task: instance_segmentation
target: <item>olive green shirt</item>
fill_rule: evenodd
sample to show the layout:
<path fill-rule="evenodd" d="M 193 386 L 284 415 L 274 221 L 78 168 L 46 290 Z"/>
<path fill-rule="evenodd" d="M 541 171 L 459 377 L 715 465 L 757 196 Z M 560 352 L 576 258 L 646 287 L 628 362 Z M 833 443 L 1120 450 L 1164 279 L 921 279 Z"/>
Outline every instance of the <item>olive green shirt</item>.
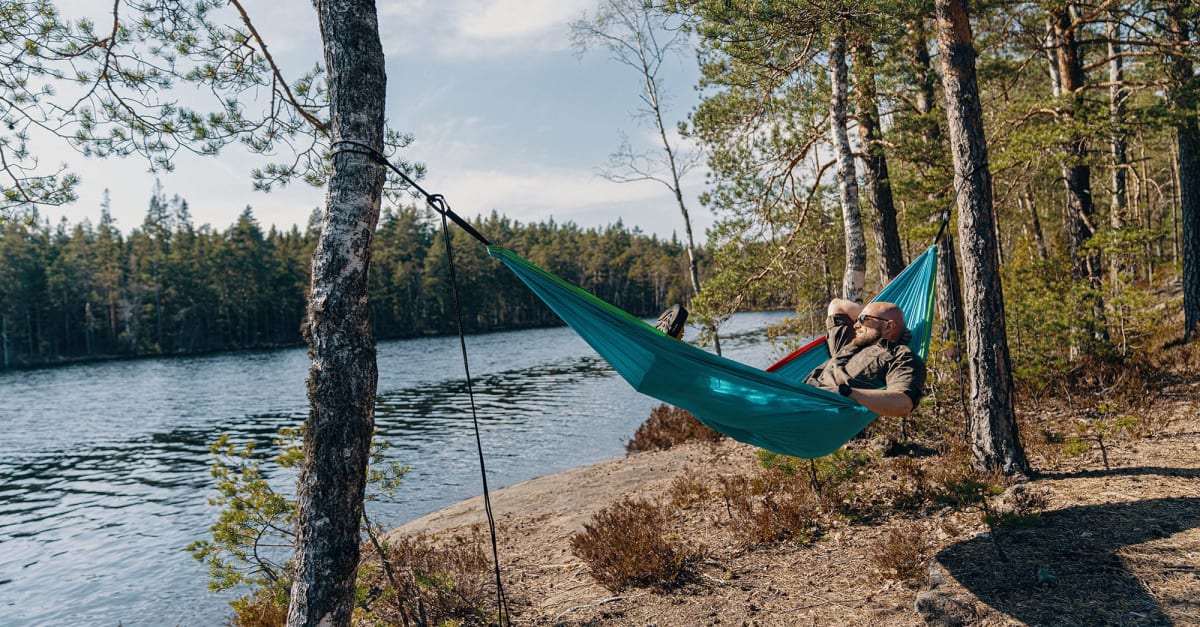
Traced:
<path fill-rule="evenodd" d="M 827 318 L 827 345 L 832 357 L 814 370 L 805 378 L 805 383 L 837 392 L 839 383 L 844 382 L 854 388 L 883 389 L 903 392 L 912 400 L 914 409 L 922 395 L 926 372 L 925 363 L 904 343 L 882 339 L 872 344 L 860 347 L 851 343 L 855 336 L 854 321 L 844 314 L 837 314 Z M 907 329 L 901 338 L 902 342 L 910 336 Z"/>

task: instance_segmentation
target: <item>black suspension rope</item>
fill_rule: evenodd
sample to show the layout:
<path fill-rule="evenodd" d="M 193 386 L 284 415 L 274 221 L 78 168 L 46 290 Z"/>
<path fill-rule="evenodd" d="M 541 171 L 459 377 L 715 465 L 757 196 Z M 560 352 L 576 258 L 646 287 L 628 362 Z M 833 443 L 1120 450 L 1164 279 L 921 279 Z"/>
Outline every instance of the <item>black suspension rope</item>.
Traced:
<path fill-rule="evenodd" d="M 955 360 L 958 377 L 960 403 L 962 407 L 964 418 L 970 414 L 966 399 L 966 390 L 967 384 L 963 366 L 963 353 L 965 341 L 965 331 L 959 327 L 957 317 L 950 315 L 950 321 L 953 328 L 956 347 L 957 359 Z M 956 190 L 955 195 L 944 211 L 939 229 L 933 243 L 939 244 L 949 224 L 951 214 L 958 195 Z M 964 419 L 964 437 L 969 438 L 967 423 Z M 976 167 L 971 174 L 972 177 L 980 167 Z M 961 292 L 959 296 L 961 307 Z M 949 254 L 955 254 L 951 250 Z"/>
<path fill-rule="evenodd" d="M 497 591 L 498 617 L 499 625 L 512 624 L 502 583 L 495 521 L 491 504 L 484 456 L 470 370 L 457 277 L 447 219 L 452 220 L 469 234 L 485 245 L 490 245 L 489 241 L 467 222 L 453 212 L 442 195 L 428 193 L 378 151 L 371 146 L 350 140 L 338 140 L 333 145 L 344 144 L 350 148 L 335 148 L 331 153 L 350 152 L 368 155 L 396 173 L 425 199 L 428 205 L 441 215 L 442 228 L 455 310 L 455 316 L 465 374 L 467 391 L 471 411 L 482 482 L 484 506 L 488 523 L 494 563 L 494 573 Z"/>
<path fill-rule="evenodd" d="M 946 230 L 949 223 L 951 212 L 951 207 L 948 206 L 943 213 L 941 224 L 933 242 L 934 245 L 939 244 Z"/>
<path fill-rule="evenodd" d="M 450 212 L 447 206 L 446 211 L 441 213 L 443 237 L 447 258 L 456 316 L 456 320 L 466 380 L 467 389 L 471 410 L 483 488 L 483 498 L 493 552 L 499 620 L 500 626 L 504 625 L 509 616 L 501 579 L 496 528 L 490 498 L 478 420 L 474 398 L 464 331 L 462 310 L 447 218 Z"/>
<path fill-rule="evenodd" d="M 350 148 L 334 148 L 331 153 L 348 152 L 363 154 L 371 157 L 394 172 L 420 195 L 428 205 L 445 218 L 447 217 L 454 222 L 467 233 L 485 245 L 492 244 L 468 222 L 452 211 L 442 195 L 429 193 L 404 172 L 393 164 L 381 152 L 366 144 L 351 140 L 338 140 L 332 143 L 334 147 L 342 143 Z"/>

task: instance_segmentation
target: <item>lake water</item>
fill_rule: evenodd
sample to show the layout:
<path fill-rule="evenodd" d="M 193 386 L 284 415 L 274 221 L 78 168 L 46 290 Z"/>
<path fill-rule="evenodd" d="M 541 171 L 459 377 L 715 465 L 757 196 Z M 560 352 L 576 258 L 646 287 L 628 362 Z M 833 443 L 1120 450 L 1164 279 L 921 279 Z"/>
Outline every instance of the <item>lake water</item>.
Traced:
<path fill-rule="evenodd" d="M 184 547 L 206 536 L 218 513 L 206 501 L 214 492 L 209 472 L 209 445 L 222 433 L 272 452 L 272 440 L 280 428 L 298 426 L 308 414 L 305 383 L 310 363 L 303 348 L 195 357 L 97 363 L 0 374 L 0 625 L 222 625 L 232 596 L 207 593 L 205 566 L 193 560 Z M 658 402 L 633 391 L 568 328 L 554 328 L 468 336 L 467 340 L 490 489 L 494 489 L 543 475 L 624 455 L 624 445 Z M 377 434 L 392 444 L 388 456 L 412 467 L 393 503 L 370 503 L 370 510 L 385 527 L 397 525 L 483 491 L 457 337 L 382 342 L 378 346 Z M 762 368 L 778 358 L 760 330 L 783 313 L 738 314 L 722 332 L 725 355 Z"/>

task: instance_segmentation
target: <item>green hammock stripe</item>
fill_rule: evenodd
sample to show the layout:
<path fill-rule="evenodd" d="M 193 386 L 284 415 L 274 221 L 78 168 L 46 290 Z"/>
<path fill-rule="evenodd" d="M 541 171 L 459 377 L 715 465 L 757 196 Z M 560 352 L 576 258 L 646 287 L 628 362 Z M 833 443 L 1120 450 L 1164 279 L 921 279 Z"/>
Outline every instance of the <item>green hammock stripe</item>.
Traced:
<path fill-rule="evenodd" d="M 528 287 L 571 327 L 637 391 L 689 411 L 707 425 L 735 439 L 782 454 L 808 458 L 824 456 L 840 447 L 874 419 L 876 415 L 843 396 L 800 383 L 806 372 L 767 372 L 705 351 L 669 337 L 639 319 L 552 274 L 505 248 L 489 245 L 489 253 L 510 268 Z M 905 281 L 905 294 L 918 310 L 931 301 L 927 293 L 932 287 L 932 279 Z M 929 341 L 928 320 L 909 325 L 914 334 Z M 932 273 L 931 265 L 914 263 L 904 274 Z M 919 316 L 908 317 L 909 311 L 899 300 L 889 299 L 901 306 L 910 321 L 922 320 Z"/>

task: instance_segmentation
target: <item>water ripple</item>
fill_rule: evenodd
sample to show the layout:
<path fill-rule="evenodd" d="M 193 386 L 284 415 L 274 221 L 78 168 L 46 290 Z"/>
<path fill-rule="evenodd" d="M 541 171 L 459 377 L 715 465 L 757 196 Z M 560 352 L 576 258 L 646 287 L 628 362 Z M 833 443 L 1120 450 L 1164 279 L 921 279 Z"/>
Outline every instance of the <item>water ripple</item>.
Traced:
<path fill-rule="evenodd" d="M 213 494 L 209 445 L 224 433 L 271 456 L 279 428 L 298 426 L 308 413 L 305 382 L 310 364 L 303 349 L 290 349 L 195 357 L 84 364 L 44 370 L 0 372 L 0 425 L 5 453 L 0 460 L 0 606 L 4 625 L 83 624 L 219 624 L 225 620 L 228 596 L 207 594 L 205 568 L 190 558 L 183 548 L 206 535 L 218 512 L 206 502 Z M 633 392 L 571 330 L 558 328 L 468 336 L 476 413 L 492 489 L 542 475 L 621 455 L 625 442 L 657 402 Z M 472 416 L 457 338 L 423 338 L 378 344 L 379 381 L 376 411 L 377 436 L 390 443 L 389 458 L 412 467 L 394 502 L 369 504 L 374 518 L 385 525 L 396 524 L 481 492 Z M 726 353 L 763 367 L 769 356 L 760 333 L 750 331 L 763 317 L 738 317 L 747 325 L 722 332 Z M 270 477 L 273 487 L 286 493 L 294 483 L 295 471 L 276 471 Z"/>

